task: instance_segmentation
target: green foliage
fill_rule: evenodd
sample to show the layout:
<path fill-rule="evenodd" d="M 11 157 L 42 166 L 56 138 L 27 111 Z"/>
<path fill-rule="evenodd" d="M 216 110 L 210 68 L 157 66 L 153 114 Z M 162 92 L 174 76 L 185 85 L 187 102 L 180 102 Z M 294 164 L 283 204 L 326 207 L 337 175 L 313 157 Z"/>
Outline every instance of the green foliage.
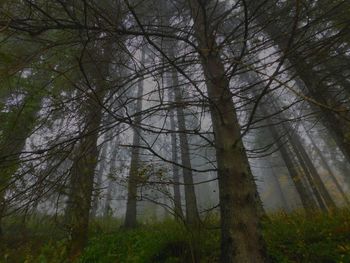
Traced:
<path fill-rule="evenodd" d="M 155 263 L 159 262 L 166 263 L 182 263 L 191 262 L 193 247 L 197 246 L 200 257 L 200 262 L 209 263 L 219 262 L 220 245 L 218 219 L 215 215 L 208 217 L 198 231 L 190 231 L 181 224 L 169 219 L 163 222 L 141 225 L 134 230 L 120 229 L 120 221 L 112 218 L 94 220 L 91 224 L 90 231 L 90 241 L 78 263 L 107 263 L 111 262 L 126 263 Z M 339 210 L 330 215 L 318 214 L 308 217 L 301 213 L 286 214 L 282 213 L 272 215 L 263 225 L 263 229 L 268 251 L 274 263 L 343 263 L 350 262 L 350 210 Z M 6 245 L 1 252 L 0 263 L 4 262 L 25 262 L 52 263 L 65 262 L 67 241 L 64 237 L 63 232 L 58 231 L 50 219 L 46 216 L 39 218 L 34 218 L 28 221 L 25 228 L 20 226 L 20 219 L 5 222 L 6 231 L 9 237 L 6 241 Z"/>
<path fill-rule="evenodd" d="M 171 221 L 153 225 L 146 225 L 133 230 L 121 229 L 113 233 L 106 234 L 102 234 L 91 239 L 87 248 L 81 260 L 82 263 L 89 263 L 128 262 L 132 263 L 145 262 L 156 262 L 157 257 L 162 256 L 161 254 L 169 243 L 174 244 L 183 243 L 187 242 L 186 234 L 181 226 Z M 177 261 L 169 261 L 173 263 Z"/>
<path fill-rule="evenodd" d="M 264 233 L 270 255 L 277 262 L 287 263 L 298 262 L 312 263 L 331 262 L 350 262 L 350 213 L 347 209 L 330 215 L 320 214 L 315 214 L 307 219 L 303 214 L 295 213 L 291 215 L 283 214 L 277 214 L 272 216 L 270 221 L 265 224 Z"/>

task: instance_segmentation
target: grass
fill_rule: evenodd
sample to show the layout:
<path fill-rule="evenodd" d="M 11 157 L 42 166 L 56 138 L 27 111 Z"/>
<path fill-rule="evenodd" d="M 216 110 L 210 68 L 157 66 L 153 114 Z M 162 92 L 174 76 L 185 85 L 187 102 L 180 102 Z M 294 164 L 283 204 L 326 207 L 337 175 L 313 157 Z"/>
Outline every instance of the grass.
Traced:
<path fill-rule="evenodd" d="M 119 228 L 119 221 L 113 219 L 96 221 L 91 224 L 91 231 L 88 245 L 78 263 L 162 263 L 191 262 L 195 246 L 198 249 L 201 261 L 205 263 L 213 263 L 218 262 L 219 250 L 219 231 L 217 218 L 213 216 L 205 221 L 202 229 L 197 233 L 190 232 L 182 225 L 168 219 L 162 222 L 144 225 L 132 230 L 124 230 Z M 308 217 L 296 212 L 292 214 L 279 213 L 271 215 L 268 221 L 263 223 L 263 232 L 269 253 L 273 262 L 290 263 L 350 263 L 350 210 L 339 210 L 329 215 L 318 214 Z M 67 241 L 64 237 L 64 232 L 60 231 L 51 224 L 49 218 L 44 218 L 40 224 L 35 223 L 35 220 L 28 222 L 26 229 L 7 226 L 7 238 L 0 257 L 0 262 L 7 262 L 14 263 L 18 262 L 59 263 L 65 262 L 65 246 Z"/>

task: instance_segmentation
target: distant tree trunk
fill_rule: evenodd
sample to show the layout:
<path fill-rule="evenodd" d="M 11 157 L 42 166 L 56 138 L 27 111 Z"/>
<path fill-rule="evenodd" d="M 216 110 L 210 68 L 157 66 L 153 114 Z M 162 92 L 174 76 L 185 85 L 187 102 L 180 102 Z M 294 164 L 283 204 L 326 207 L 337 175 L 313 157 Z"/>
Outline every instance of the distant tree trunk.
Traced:
<path fill-rule="evenodd" d="M 98 169 L 96 173 L 97 180 L 96 181 L 95 193 L 93 195 L 92 207 L 91 209 L 90 216 L 91 218 L 95 218 L 97 214 L 98 207 L 99 201 L 99 189 L 101 186 L 103 174 L 105 169 L 106 161 L 105 161 L 108 147 L 105 145 L 101 145 L 102 149 L 100 149 L 99 154 L 99 165 Z M 97 192 L 96 190 L 97 187 Z"/>
<path fill-rule="evenodd" d="M 332 181 L 343 198 L 346 204 L 350 206 L 350 202 L 347 196 L 343 190 L 337 179 L 324 156 L 323 155 L 322 151 L 319 148 L 315 142 L 312 136 L 307 132 L 309 138 L 317 154 L 320 158 L 322 164 L 327 171 L 329 176 Z"/>
<path fill-rule="evenodd" d="M 288 210 L 289 210 L 289 206 L 282 189 L 280 181 L 270 161 L 268 162 L 271 169 L 271 175 L 273 179 L 275 185 L 279 196 L 280 196 L 282 204 L 282 208 Z"/>
<path fill-rule="evenodd" d="M 191 163 L 190 156 L 190 151 L 188 143 L 188 139 L 186 133 L 187 130 L 186 125 L 184 109 L 182 108 L 183 102 L 181 91 L 179 85 L 177 73 L 175 69 L 172 72 L 172 80 L 175 97 L 177 116 L 179 134 L 180 144 L 180 149 L 182 165 L 184 166 L 183 170 L 184 186 L 185 192 L 186 214 L 186 221 L 190 224 L 195 225 L 199 223 L 199 216 L 196 197 Z"/>
<path fill-rule="evenodd" d="M 311 65 L 300 55 L 299 56 L 297 49 L 292 52 L 288 52 L 284 54 L 293 67 L 297 76 L 301 79 L 308 91 L 306 95 L 317 101 L 317 102 L 330 107 L 338 104 L 332 97 L 327 95 L 327 86 L 313 69 Z M 329 132 L 332 135 L 338 146 L 346 158 L 349 163 L 350 159 L 350 123 L 340 114 L 333 111 L 325 107 L 319 107 L 321 112 L 322 122 Z M 272 23 L 269 21 L 268 12 L 261 11 L 257 19 L 258 23 L 262 26 L 271 39 L 279 46 L 280 50 L 286 50 L 289 38 L 285 36 L 284 31 L 280 28 L 279 28 L 277 23 Z M 253 14 L 261 1 L 249 0 L 249 6 L 250 10 Z M 260 11 L 265 9 L 260 7 Z"/>
<path fill-rule="evenodd" d="M 110 180 L 108 184 L 106 196 L 106 200 L 104 206 L 103 215 L 105 219 L 111 215 L 111 203 L 112 199 L 113 187 L 114 185 L 112 180 Z"/>
<path fill-rule="evenodd" d="M 310 176 L 310 184 L 313 189 L 314 189 L 315 193 L 320 193 L 316 195 L 316 196 L 319 201 L 320 205 L 323 210 L 327 210 L 327 208 L 333 209 L 337 208 L 334 202 L 324 184 L 319 174 L 307 153 L 306 152 L 300 140 L 299 136 L 295 133 L 292 135 L 288 133 L 289 140 L 291 141 L 292 145 L 296 151 L 300 153 L 300 159 L 301 163 L 305 162 L 306 170 L 309 172 Z M 319 196 L 320 194 L 321 198 Z M 324 201 L 324 206 L 323 204 Z"/>
<path fill-rule="evenodd" d="M 174 207 L 175 217 L 178 218 L 184 218 L 181 202 L 180 181 L 179 169 L 178 165 L 176 165 L 178 162 L 178 155 L 177 150 L 178 152 L 177 141 L 177 136 L 175 132 L 176 130 L 175 124 L 174 113 L 173 109 L 171 109 L 169 114 L 170 120 L 170 128 L 172 132 L 171 135 L 171 141 L 172 159 L 173 165 L 172 163 L 173 179 L 174 183 L 173 187 L 174 195 Z M 169 91 L 169 101 L 173 101 L 171 91 Z M 174 87 L 177 88 L 179 87 Z"/>
<path fill-rule="evenodd" d="M 280 136 L 275 126 L 267 119 L 268 124 L 270 132 L 273 138 L 277 143 L 278 148 L 283 160 L 285 163 L 291 178 L 298 193 L 301 201 L 306 213 L 309 213 L 317 208 L 317 205 L 307 188 L 305 188 L 302 182 L 302 178 L 303 174 L 298 171 L 297 167 L 294 163 L 290 152 L 288 152 L 287 147 L 281 140 Z M 266 116 L 267 113 L 263 114 Z"/>
<path fill-rule="evenodd" d="M 110 216 L 111 208 L 112 195 L 114 186 L 114 177 L 112 178 L 115 174 L 116 165 L 118 149 L 117 147 L 118 145 L 118 138 L 115 138 L 115 140 L 111 148 L 111 153 L 112 157 L 110 162 L 109 179 L 108 187 L 107 188 L 106 199 L 103 212 L 104 217 L 106 217 Z"/>
<path fill-rule="evenodd" d="M 304 167 L 302 167 L 302 171 L 298 168 L 299 166 L 296 161 L 292 152 L 289 147 L 290 141 L 289 144 L 281 141 L 281 136 L 285 134 L 286 130 L 284 126 L 280 127 L 278 130 L 276 126 L 270 119 L 271 118 L 266 117 L 265 121 L 268 127 L 270 133 L 273 139 L 276 144 L 287 169 L 292 180 L 296 190 L 298 193 L 303 207 L 306 213 L 309 214 L 317 209 L 317 204 L 308 188 L 304 186 L 303 182 L 305 171 Z M 253 72 L 249 72 L 243 76 L 242 75 L 242 80 L 252 85 L 255 83 L 261 83 L 262 80 L 257 73 Z M 264 104 L 260 104 L 259 110 L 263 116 L 268 116 L 271 114 L 271 110 Z M 273 101 L 271 103 L 272 107 L 273 105 L 274 112 L 279 112 Z M 257 96 L 256 92 L 252 91 L 253 96 Z"/>
<path fill-rule="evenodd" d="M 225 73 L 225 69 L 217 49 L 215 36 L 207 24 L 211 21 L 206 21 L 206 5 L 204 1 L 192 0 L 188 0 L 194 22 L 194 28 L 198 44 L 198 48 L 206 80 L 208 95 L 210 99 L 211 107 L 210 105 L 215 141 L 218 173 L 221 220 L 221 263 L 231 263 L 236 262 L 253 263 L 268 262 L 268 258 L 263 240 L 260 226 L 261 212 L 257 190 L 241 138 L 240 128 L 232 99 L 232 95 L 229 88 L 229 81 Z"/>
<path fill-rule="evenodd" d="M 138 171 L 140 164 L 140 134 L 141 130 L 139 127 L 141 124 L 142 117 L 141 113 L 142 109 L 143 80 L 144 79 L 140 79 L 138 83 L 138 88 L 136 101 L 134 125 L 133 145 L 131 153 L 131 159 L 129 175 L 128 182 L 128 191 L 126 212 L 124 224 L 124 228 L 135 228 L 137 224 L 137 197 L 138 175 Z M 142 50 L 142 56 L 141 60 L 143 66 L 145 61 L 145 50 Z"/>

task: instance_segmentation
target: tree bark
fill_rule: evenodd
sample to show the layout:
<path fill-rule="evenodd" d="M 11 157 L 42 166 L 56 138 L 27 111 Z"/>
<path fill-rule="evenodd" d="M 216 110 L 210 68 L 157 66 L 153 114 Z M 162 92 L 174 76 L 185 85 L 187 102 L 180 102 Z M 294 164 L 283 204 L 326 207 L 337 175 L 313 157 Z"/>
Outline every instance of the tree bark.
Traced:
<path fill-rule="evenodd" d="M 169 114 L 170 122 L 170 128 L 172 132 L 171 135 L 171 141 L 172 159 L 172 163 L 173 179 L 174 183 L 173 187 L 174 195 L 174 207 L 175 217 L 180 219 L 184 218 L 181 202 L 180 181 L 179 169 L 178 165 L 176 165 L 178 162 L 178 155 L 177 136 L 175 132 L 176 131 L 174 114 L 174 110 L 172 109 L 171 109 Z M 168 96 L 170 101 L 174 101 L 173 100 L 172 92 L 171 92 L 170 90 Z"/>
<path fill-rule="evenodd" d="M 249 166 L 243 143 L 241 139 L 240 128 L 234 107 L 234 105 L 229 87 L 229 81 L 225 73 L 225 69 L 216 47 L 216 40 L 214 34 L 208 27 L 208 23 L 205 12 L 206 7 L 203 1 L 193 0 L 188 0 L 190 7 L 201 60 L 206 80 L 208 95 L 210 99 L 211 107 L 211 114 L 215 139 L 219 186 L 220 209 L 221 215 L 221 252 L 220 263 L 244 262 L 247 263 L 252 262 L 256 263 L 263 262 L 269 262 L 261 232 L 260 225 L 261 215 L 259 207 L 259 200 L 256 185 Z"/>
<path fill-rule="evenodd" d="M 138 88 L 137 92 L 135 112 L 136 114 L 134 121 L 134 126 L 133 145 L 131 153 L 131 159 L 129 175 L 128 182 L 128 191 L 126 213 L 124 223 L 124 228 L 135 228 L 137 225 L 137 197 L 138 175 L 138 171 L 140 163 L 140 134 L 141 130 L 139 127 L 141 124 L 142 117 L 141 113 L 142 109 L 143 80 L 144 79 L 140 79 L 138 83 Z M 142 50 L 142 56 L 141 60 L 143 66 L 145 59 L 145 50 Z"/>
<path fill-rule="evenodd" d="M 184 166 L 183 170 L 184 186 L 185 193 L 186 213 L 186 220 L 188 224 L 195 225 L 199 223 L 199 216 L 196 197 L 194 184 L 193 179 L 193 175 L 190 157 L 190 152 L 188 143 L 188 139 L 186 133 L 187 130 L 185 120 L 185 116 L 184 111 L 182 107 L 183 103 L 183 99 L 179 85 L 177 73 L 175 69 L 172 72 L 172 78 L 173 88 L 175 95 L 175 100 L 177 107 L 176 107 L 178 126 L 180 145 L 180 149 L 182 165 Z"/>
<path fill-rule="evenodd" d="M 108 74 L 110 57 L 108 59 L 106 50 L 111 49 L 111 44 L 107 43 L 106 47 L 99 49 L 95 49 L 91 54 L 94 59 L 87 61 L 87 67 L 93 78 L 89 88 L 94 90 L 93 94 L 87 93 L 88 98 L 82 107 L 81 113 L 84 117 L 84 129 L 80 135 L 77 147 L 74 152 L 74 157 L 70 175 L 71 179 L 71 186 L 69 200 L 66 211 L 66 216 L 70 229 L 70 234 L 71 240 L 69 246 L 69 259 L 74 262 L 80 255 L 87 242 L 90 215 L 90 211 L 92 203 L 92 197 L 95 173 L 99 153 L 97 143 L 102 116 L 103 112 L 100 103 L 104 98 L 107 90 L 105 78 Z M 103 54 L 99 53 L 103 50 Z M 99 61 L 102 61 L 102 65 Z"/>

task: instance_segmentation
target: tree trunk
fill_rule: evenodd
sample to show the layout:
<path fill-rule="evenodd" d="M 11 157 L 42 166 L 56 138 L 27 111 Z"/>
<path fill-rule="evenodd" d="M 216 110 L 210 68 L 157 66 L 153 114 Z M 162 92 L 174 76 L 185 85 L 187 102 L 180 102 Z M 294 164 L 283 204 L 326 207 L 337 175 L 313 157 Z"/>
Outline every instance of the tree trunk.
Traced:
<path fill-rule="evenodd" d="M 271 171 L 271 175 L 272 177 L 279 196 L 280 196 L 282 204 L 282 208 L 288 211 L 289 210 L 289 206 L 282 189 L 280 181 L 277 174 L 276 173 L 271 162 L 269 160 L 268 163 L 270 167 Z"/>
<path fill-rule="evenodd" d="M 184 218 L 181 202 L 180 181 L 179 169 L 178 165 L 176 165 L 178 162 L 178 156 L 177 151 L 178 153 L 177 140 L 177 136 L 175 132 L 176 130 L 175 124 L 174 113 L 173 109 L 171 109 L 169 114 L 170 122 L 170 128 L 172 132 L 171 135 L 171 141 L 172 159 L 173 165 L 172 163 L 173 179 L 174 183 L 173 187 L 174 195 L 174 207 L 175 217 L 178 218 Z M 169 101 L 173 101 L 171 91 L 169 91 Z M 177 88 L 179 87 L 174 87 Z"/>
<path fill-rule="evenodd" d="M 99 167 L 96 173 L 97 180 L 96 181 L 96 186 L 94 190 L 93 197 L 92 206 L 90 216 L 91 218 L 95 218 L 97 214 L 99 199 L 99 189 L 101 186 L 103 174 L 105 169 L 106 161 L 105 162 L 107 151 L 107 145 L 101 145 L 102 149 L 99 150 Z M 106 138 L 110 137 L 107 134 Z"/>
<path fill-rule="evenodd" d="M 184 188 L 185 192 L 186 214 L 186 219 L 187 223 L 194 225 L 199 224 L 199 216 L 196 197 L 194 184 L 193 181 L 193 175 L 191 166 L 190 153 L 186 132 L 187 130 L 185 120 L 184 109 L 182 108 L 183 102 L 181 91 L 179 85 L 177 73 L 175 69 L 172 72 L 172 80 L 175 97 L 177 116 L 179 134 L 180 144 L 180 149 L 182 165 L 186 168 L 183 168 Z"/>
<path fill-rule="evenodd" d="M 124 224 L 124 228 L 135 228 L 137 224 L 137 195 L 138 175 L 138 171 L 140 163 L 140 134 L 141 130 L 139 127 L 141 124 L 142 117 L 141 113 L 142 109 L 143 80 L 144 79 L 140 79 L 138 83 L 138 88 L 137 92 L 135 113 L 134 126 L 133 145 L 131 153 L 131 159 L 129 175 L 128 184 L 128 192 L 127 201 L 126 214 Z M 145 61 L 145 50 L 142 50 L 142 56 L 141 60 L 143 66 Z"/>
<path fill-rule="evenodd" d="M 288 134 L 289 139 L 291 142 L 296 151 L 300 152 L 300 157 L 305 164 L 306 165 L 306 169 L 309 171 L 310 175 L 310 184 L 316 186 L 315 192 L 318 192 L 321 196 L 323 200 L 327 211 L 327 208 L 333 209 L 337 208 L 334 202 L 324 184 L 319 174 L 311 160 L 305 150 L 300 140 L 299 136 L 295 133 L 294 132 L 293 136 L 290 134 Z M 322 204 L 322 200 L 319 200 L 321 206 L 323 206 Z"/>
<path fill-rule="evenodd" d="M 303 174 L 299 172 L 297 168 L 292 159 L 292 153 L 289 153 L 287 148 L 285 144 L 281 142 L 279 134 L 275 126 L 270 122 L 272 121 L 267 120 L 269 127 L 270 132 L 273 138 L 277 143 L 278 148 L 281 155 L 285 163 L 292 180 L 296 189 L 298 193 L 304 209 L 305 209 L 306 213 L 309 213 L 317 208 L 315 201 L 308 190 L 302 183 L 302 178 Z M 263 114 L 266 116 L 267 113 Z"/>
<path fill-rule="evenodd" d="M 111 204 L 113 189 L 115 185 L 114 184 L 114 178 L 110 178 L 109 181 L 107 189 L 106 198 L 106 199 L 103 212 L 104 217 L 106 217 L 110 216 L 111 208 Z M 109 177 L 112 177 L 113 174 L 114 176 L 116 165 L 118 151 L 118 147 L 117 149 L 119 138 L 115 138 L 115 140 L 113 144 L 112 143 L 111 151 L 112 159 L 111 157 L 110 166 Z"/>
<path fill-rule="evenodd" d="M 81 113 L 84 117 L 84 129 L 81 134 L 76 148 L 74 152 L 74 158 L 71 170 L 71 186 L 68 206 L 66 212 L 68 221 L 70 228 L 70 234 L 71 240 L 69 246 L 69 259 L 74 262 L 80 255 L 87 242 L 89 222 L 90 218 L 90 211 L 92 203 L 92 197 L 94 182 L 95 171 L 98 160 L 99 153 L 97 143 L 103 111 L 99 103 L 104 99 L 107 90 L 105 78 L 108 74 L 110 57 L 108 59 L 106 50 L 112 49 L 109 42 L 104 49 L 95 49 L 93 55 L 95 59 L 87 61 L 87 66 L 94 80 L 90 82 L 93 86 L 88 87 L 94 90 L 93 95 L 87 92 L 88 97 L 86 102 L 82 107 Z M 103 64 L 97 62 L 101 60 Z M 99 53 L 103 50 L 103 54 Z"/>
<path fill-rule="evenodd" d="M 350 202 L 348 198 L 338 181 L 335 175 L 330 167 L 322 152 L 319 148 L 314 141 L 314 140 L 308 131 L 307 132 L 308 136 L 317 154 L 320 158 L 322 164 L 327 171 L 329 176 L 332 181 L 343 198 L 346 204 L 350 206 Z"/>
<path fill-rule="evenodd" d="M 338 146 L 346 158 L 349 163 L 350 159 L 350 123 L 342 115 L 342 113 L 338 113 L 327 108 L 338 104 L 332 97 L 327 95 L 327 86 L 324 84 L 319 76 L 305 60 L 301 55 L 299 55 L 297 50 L 292 52 L 288 52 L 284 54 L 294 68 L 296 74 L 301 79 L 308 91 L 307 97 L 309 96 L 316 101 L 327 106 L 325 107 L 319 107 L 321 112 L 322 122 L 329 132 L 332 135 Z M 258 23 L 263 26 L 265 31 L 274 42 L 278 45 L 280 50 L 286 50 L 288 43 L 288 38 L 283 34 L 283 30 L 275 23 L 270 23 L 268 15 L 268 12 L 262 12 L 257 18 Z M 249 4 L 252 14 L 259 3 L 251 0 Z M 265 10 L 263 8 L 259 10 Z"/>
<path fill-rule="evenodd" d="M 252 174 L 241 138 L 240 129 L 229 87 L 229 81 L 225 73 L 225 69 L 216 47 L 216 42 L 214 34 L 205 26 L 209 23 L 206 20 L 205 7 L 203 1 L 193 0 L 189 0 L 196 35 L 202 64 L 206 80 L 208 94 L 211 104 L 211 114 L 215 139 L 219 186 L 220 209 L 221 215 L 221 252 L 220 263 L 244 262 L 247 263 L 252 262 L 256 263 L 268 261 L 265 246 L 260 229 L 261 211 L 259 207 L 259 200 L 256 185 Z"/>

